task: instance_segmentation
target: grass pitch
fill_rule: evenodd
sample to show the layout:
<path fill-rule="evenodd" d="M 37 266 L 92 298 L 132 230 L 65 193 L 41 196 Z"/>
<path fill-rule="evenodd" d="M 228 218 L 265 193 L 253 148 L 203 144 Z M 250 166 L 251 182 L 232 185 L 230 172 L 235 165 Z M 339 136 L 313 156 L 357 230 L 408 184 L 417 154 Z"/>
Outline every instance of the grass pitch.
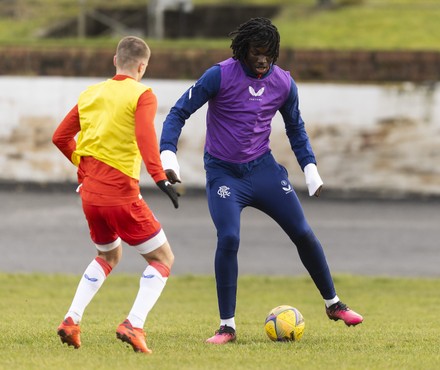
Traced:
<path fill-rule="evenodd" d="M 316 289 L 308 277 L 283 277 L 245 276 L 240 278 L 237 309 L 237 342 L 221 346 L 206 345 L 203 341 L 212 334 L 219 324 L 214 279 L 209 276 L 171 276 L 160 299 L 147 319 L 146 328 L 148 345 L 155 352 L 148 356 L 136 353 L 115 338 L 116 327 L 126 316 L 137 292 L 139 276 L 117 274 L 111 275 L 85 312 L 82 323 L 82 347 L 77 350 L 62 344 L 56 334 L 56 329 L 69 306 L 80 276 L 29 274 L 0 274 L 0 369 L 148 369 L 295 369 L 437 369 L 440 362 L 440 338 L 439 333 L 440 279 L 405 279 L 335 275 L 335 282 L 340 298 L 364 315 L 364 323 L 356 327 L 347 327 L 341 322 L 329 321 L 324 312 L 323 303 Z M 263 330 L 264 319 L 269 310 L 280 303 L 296 306 L 305 317 L 306 327 L 302 341 L 295 343 L 270 342 Z"/>

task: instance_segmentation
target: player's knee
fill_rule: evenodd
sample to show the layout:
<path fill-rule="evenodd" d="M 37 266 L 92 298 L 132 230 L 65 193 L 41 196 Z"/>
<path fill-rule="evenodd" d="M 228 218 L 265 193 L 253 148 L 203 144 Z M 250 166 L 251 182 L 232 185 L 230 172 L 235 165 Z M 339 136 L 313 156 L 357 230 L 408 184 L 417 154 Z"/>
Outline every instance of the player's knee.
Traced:
<path fill-rule="evenodd" d="M 227 234 L 219 235 L 218 240 L 218 248 L 227 251 L 238 251 L 240 240 L 239 236 L 236 234 L 229 233 L 231 234 Z"/>
<path fill-rule="evenodd" d="M 98 257 L 102 258 L 105 261 L 113 268 L 119 263 L 122 257 L 122 247 L 119 245 L 118 247 L 109 251 L 105 252 L 98 250 Z"/>
<path fill-rule="evenodd" d="M 160 248 L 162 249 L 162 253 L 159 254 L 160 262 L 165 265 L 170 269 L 173 266 L 175 258 L 174 254 L 168 241 Z"/>
<path fill-rule="evenodd" d="M 171 270 L 172 267 L 174 263 L 175 257 L 173 253 L 170 249 L 166 255 L 163 259 L 161 263 L 165 265 Z"/>
<path fill-rule="evenodd" d="M 143 256 L 149 264 L 158 263 L 165 266 L 169 269 L 171 269 L 174 263 L 175 257 L 167 240 L 166 242 L 156 249 L 146 254 L 143 254 Z"/>
<path fill-rule="evenodd" d="M 298 248 L 310 248 L 315 245 L 319 242 L 314 233 L 309 227 L 307 230 L 306 230 L 294 239 L 293 240 L 295 244 L 296 244 Z"/>

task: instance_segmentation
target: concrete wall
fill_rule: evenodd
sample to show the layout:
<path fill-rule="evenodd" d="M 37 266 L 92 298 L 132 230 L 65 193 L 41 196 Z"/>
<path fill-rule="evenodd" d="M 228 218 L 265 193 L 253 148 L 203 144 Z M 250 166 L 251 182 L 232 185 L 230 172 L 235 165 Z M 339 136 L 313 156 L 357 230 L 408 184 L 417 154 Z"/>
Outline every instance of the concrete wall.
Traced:
<path fill-rule="evenodd" d="M 440 81 L 440 52 L 430 51 L 344 51 L 322 50 L 290 50 L 282 49 L 277 64 L 291 73 L 297 81 L 330 82 L 369 82 L 403 82 L 408 81 L 420 83 Z M 110 76 L 115 72 L 111 62 L 115 49 L 59 48 L 3 47 L 0 51 L 2 55 L 0 59 L 0 75 L 35 76 L 49 76 L 104 77 Z M 175 50 L 153 49 L 147 73 L 157 79 L 198 79 L 205 69 L 222 60 L 231 56 L 231 51 L 227 47 L 221 50 L 199 50 L 195 49 Z"/>
<path fill-rule="evenodd" d="M 413 193 L 440 196 L 440 87 L 436 84 L 395 83 L 391 84 L 358 84 L 310 83 L 302 82 L 299 87 L 302 114 L 317 157 L 320 173 L 327 188 L 339 192 L 361 191 L 387 193 L 398 196 Z M 75 168 L 56 149 L 51 142 L 52 133 L 64 116 L 76 102 L 78 94 L 90 84 L 97 82 L 102 78 L 20 77 L 0 77 L 0 182 L 21 181 L 51 183 L 75 181 Z M 202 157 L 204 143 L 206 107 L 202 107 L 187 123 L 180 140 L 178 156 L 185 185 L 191 187 L 204 187 L 204 177 Z M 274 119 L 271 146 L 278 160 L 288 168 L 295 186 L 304 190 L 304 177 L 288 144 L 281 116 L 277 115 Z M 156 125 L 158 136 L 163 121 L 171 106 L 195 80 L 145 80 L 155 91 L 159 103 Z M 141 184 L 148 186 L 153 184 L 151 179 L 144 173 Z"/>

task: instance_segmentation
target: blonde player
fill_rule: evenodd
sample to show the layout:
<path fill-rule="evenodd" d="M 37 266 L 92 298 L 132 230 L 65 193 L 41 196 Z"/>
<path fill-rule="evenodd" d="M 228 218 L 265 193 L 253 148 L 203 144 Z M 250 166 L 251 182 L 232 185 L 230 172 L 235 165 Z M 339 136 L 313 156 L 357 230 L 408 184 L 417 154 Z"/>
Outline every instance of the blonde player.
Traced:
<path fill-rule="evenodd" d="M 130 344 L 135 352 L 152 353 L 146 344 L 146 335 L 143 329 L 148 314 L 155 304 L 165 286 L 174 260 L 174 256 L 161 225 L 140 194 L 139 184 L 141 161 L 145 163 L 148 172 L 161 190 L 169 196 L 176 208 L 178 208 L 178 195 L 167 179 L 161 163 L 154 123 L 157 107 L 156 97 L 150 88 L 140 83 L 148 65 L 151 52 L 146 43 L 137 37 L 127 36 L 119 42 L 114 59 L 117 74 L 111 79 L 91 86 L 80 94 L 77 105 L 67 114 L 54 133 L 53 142 L 59 149 L 78 169 L 79 192 L 82 200 L 83 210 L 89 226 L 91 238 L 97 248 L 97 256 L 87 267 L 80 281 L 71 305 L 57 331 L 62 342 L 77 348 L 81 347 L 80 324 L 84 311 L 122 256 L 121 240 L 134 247 L 148 263 L 141 276 L 139 291 L 129 314 L 116 330 L 117 338 Z"/>

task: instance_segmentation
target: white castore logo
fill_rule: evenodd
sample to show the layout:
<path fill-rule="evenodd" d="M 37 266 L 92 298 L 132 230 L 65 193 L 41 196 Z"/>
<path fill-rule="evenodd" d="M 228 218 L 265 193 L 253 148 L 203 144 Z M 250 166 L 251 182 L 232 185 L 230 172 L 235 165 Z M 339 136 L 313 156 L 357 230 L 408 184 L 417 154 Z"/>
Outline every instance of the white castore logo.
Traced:
<path fill-rule="evenodd" d="M 263 87 L 256 92 L 252 86 L 249 86 L 249 91 L 251 95 L 255 97 L 259 97 L 263 95 L 265 88 Z"/>

